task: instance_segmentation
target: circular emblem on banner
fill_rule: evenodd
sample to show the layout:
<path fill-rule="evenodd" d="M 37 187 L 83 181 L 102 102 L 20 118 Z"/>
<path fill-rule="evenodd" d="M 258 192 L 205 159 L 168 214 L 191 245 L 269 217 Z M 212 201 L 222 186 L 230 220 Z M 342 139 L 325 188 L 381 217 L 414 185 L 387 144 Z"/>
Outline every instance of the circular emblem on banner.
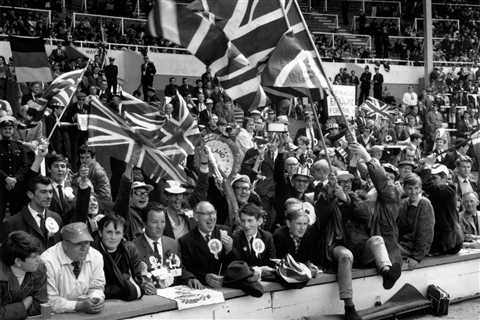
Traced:
<path fill-rule="evenodd" d="M 218 255 L 222 250 L 223 247 L 221 241 L 217 239 L 210 239 L 208 243 L 208 247 L 210 251 L 215 257 L 217 259 L 219 259 Z"/>
<path fill-rule="evenodd" d="M 265 251 L 265 246 L 264 242 L 260 239 L 259 238 L 255 238 L 252 243 L 252 248 L 255 253 L 257 257 L 262 253 Z"/>
<path fill-rule="evenodd" d="M 47 217 L 45 221 L 45 226 L 47 230 L 50 234 L 54 234 L 58 232 L 59 230 L 59 226 L 55 220 L 51 217 Z"/>
<path fill-rule="evenodd" d="M 210 149 L 214 156 L 218 166 L 226 175 L 228 178 L 232 173 L 236 174 L 240 167 L 240 155 L 239 150 L 237 146 L 232 140 L 217 134 L 210 134 L 204 137 L 205 143 Z"/>

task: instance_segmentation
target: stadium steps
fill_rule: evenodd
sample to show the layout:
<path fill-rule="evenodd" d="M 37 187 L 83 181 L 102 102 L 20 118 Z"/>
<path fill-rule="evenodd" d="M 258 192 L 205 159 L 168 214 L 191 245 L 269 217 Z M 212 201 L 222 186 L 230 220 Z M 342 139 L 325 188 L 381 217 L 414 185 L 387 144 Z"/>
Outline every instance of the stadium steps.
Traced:
<path fill-rule="evenodd" d="M 335 18 L 331 16 L 326 16 L 319 14 L 315 14 L 311 13 L 313 14 L 304 14 L 305 19 L 311 32 L 325 32 L 332 33 L 336 32 L 337 26 Z"/>

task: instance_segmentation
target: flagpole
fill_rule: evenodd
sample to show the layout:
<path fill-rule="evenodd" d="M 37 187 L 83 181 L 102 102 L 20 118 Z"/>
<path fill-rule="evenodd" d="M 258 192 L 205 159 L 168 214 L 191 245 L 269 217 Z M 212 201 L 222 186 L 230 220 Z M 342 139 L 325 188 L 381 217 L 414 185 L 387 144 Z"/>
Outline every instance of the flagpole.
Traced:
<path fill-rule="evenodd" d="M 336 96 L 333 90 L 333 87 L 327 75 L 326 75 L 322 65 L 320 65 L 320 69 L 323 74 L 326 81 L 331 94 L 333 97 L 335 102 L 346 125 L 347 133 L 352 138 L 346 137 L 347 141 L 351 139 L 350 143 L 356 141 L 355 137 L 350 130 L 349 126 L 344 113 Z M 298 4 L 296 0 L 293 1 L 300 16 L 305 29 L 312 46 L 313 46 L 316 55 L 321 63 L 321 57 L 316 46 L 302 13 Z M 285 11 L 284 7 L 282 6 L 283 11 Z"/>
<path fill-rule="evenodd" d="M 52 129 L 47 138 L 47 141 L 51 141 L 50 140 L 55 130 L 59 125 L 64 114 L 67 109 L 68 105 L 62 110 L 62 111 L 61 115 L 58 117 Z M 83 78 L 85 72 L 90 62 L 90 59 L 89 59 L 83 71 L 79 81 L 81 81 Z"/>
<path fill-rule="evenodd" d="M 329 157 L 327 148 L 322 130 L 322 127 L 320 123 L 316 109 L 316 105 L 313 104 L 313 99 L 310 97 L 309 101 L 312 107 L 313 112 L 316 123 L 320 133 L 320 135 L 322 146 L 324 150 L 326 158 L 330 171 L 331 173 L 332 171 L 332 167 L 330 157 Z M 285 9 L 284 2 L 283 0 L 279 0 L 281 9 L 282 9 L 283 15 L 288 29 L 290 29 L 290 24 L 287 13 Z M 307 33 L 310 36 L 308 29 L 306 29 Z M 301 17 L 303 22 L 303 17 L 300 12 Z M 296 4 L 296 0 L 294 0 L 295 4 Z M 315 50 L 316 52 L 316 48 L 314 44 Z M 298 10 L 298 5 L 297 8 Z M 313 136 L 312 139 L 314 138 Z"/>

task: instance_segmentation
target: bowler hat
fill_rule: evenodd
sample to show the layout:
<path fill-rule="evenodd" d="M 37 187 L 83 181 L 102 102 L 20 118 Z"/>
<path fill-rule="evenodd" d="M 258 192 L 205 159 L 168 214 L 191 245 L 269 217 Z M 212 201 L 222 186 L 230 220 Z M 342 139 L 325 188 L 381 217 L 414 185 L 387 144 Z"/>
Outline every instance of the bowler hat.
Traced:
<path fill-rule="evenodd" d="M 259 282 L 259 277 L 254 273 L 252 268 L 248 266 L 247 262 L 236 260 L 229 264 L 225 273 L 224 280 L 223 282 L 226 287 L 237 288 L 252 296 L 257 297 L 261 297 L 264 292 L 263 286 Z"/>

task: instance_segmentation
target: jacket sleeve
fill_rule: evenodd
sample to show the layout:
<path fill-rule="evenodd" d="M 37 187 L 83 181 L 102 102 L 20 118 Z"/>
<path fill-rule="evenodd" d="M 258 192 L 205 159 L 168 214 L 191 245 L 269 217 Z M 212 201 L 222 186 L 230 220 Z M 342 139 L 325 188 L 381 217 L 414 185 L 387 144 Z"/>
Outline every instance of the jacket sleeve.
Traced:
<path fill-rule="evenodd" d="M 78 188 L 76 200 L 76 205 L 73 216 L 71 218 L 70 222 L 87 222 L 88 218 L 88 211 L 90 199 L 91 189 L 90 187 L 84 189 Z"/>
<path fill-rule="evenodd" d="M 102 168 L 98 166 L 93 169 L 92 182 L 93 185 L 98 198 L 101 200 L 106 201 L 110 201 L 112 200 L 110 183 L 107 175 L 103 168 Z"/>
<path fill-rule="evenodd" d="M 422 200 L 423 203 L 417 219 L 416 226 L 416 237 L 413 251 L 411 253 L 414 260 L 421 261 L 426 255 L 430 250 L 431 245 L 433 240 L 435 219 L 434 212 L 433 208 L 430 202 L 426 199 Z"/>
<path fill-rule="evenodd" d="M 206 273 L 202 272 L 199 272 L 195 267 L 195 262 L 193 258 L 192 253 L 187 243 L 184 242 L 184 239 L 180 238 L 179 241 L 179 247 L 181 255 L 181 258 L 184 268 L 182 271 L 183 273 L 184 271 L 188 272 L 188 275 L 194 275 L 189 278 L 196 278 L 197 279 L 204 284 L 205 284 L 205 277 Z M 188 278 L 185 278 L 185 280 L 188 280 Z M 183 275 L 182 278 L 184 278 Z"/>
<path fill-rule="evenodd" d="M 114 207 L 114 212 L 115 212 L 129 221 L 128 219 L 129 207 L 130 194 L 131 184 L 132 184 L 131 180 L 123 175 L 122 175 L 120 180 L 120 184 L 118 193 L 116 201 Z"/>
<path fill-rule="evenodd" d="M 398 193 L 394 184 L 389 182 L 384 169 L 377 161 L 371 161 L 367 163 L 369 175 L 373 183 L 378 195 L 378 198 L 385 202 L 389 203 L 394 202 L 398 202 L 399 198 L 395 195 Z"/>
<path fill-rule="evenodd" d="M 40 304 L 48 302 L 47 285 L 46 268 L 42 263 L 39 268 L 40 272 L 39 273 L 39 277 L 35 278 L 34 289 L 32 295 L 33 301 L 28 313 L 31 316 L 40 314 L 41 311 Z"/>
<path fill-rule="evenodd" d="M 0 305 L 0 320 L 19 320 L 26 319 L 27 315 L 28 315 L 24 305 L 23 306 L 23 302 L 17 302 L 13 303 L 4 305 Z"/>
<path fill-rule="evenodd" d="M 209 174 L 208 172 L 204 173 L 199 170 L 198 175 L 197 184 L 191 196 L 189 201 L 192 208 L 199 202 L 202 201 L 207 200 L 208 195 L 209 181 Z"/>

